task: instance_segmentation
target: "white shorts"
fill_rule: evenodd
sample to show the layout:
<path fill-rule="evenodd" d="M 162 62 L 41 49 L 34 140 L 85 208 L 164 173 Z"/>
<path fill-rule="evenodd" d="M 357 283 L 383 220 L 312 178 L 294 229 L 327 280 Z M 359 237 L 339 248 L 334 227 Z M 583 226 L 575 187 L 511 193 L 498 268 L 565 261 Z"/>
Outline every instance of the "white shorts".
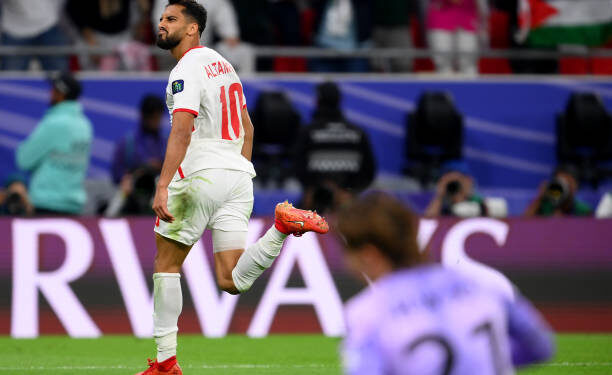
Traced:
<path fill-rule="evenodd" d="M 248 227 L 248 223 L 253 207 L 253 189 L 252 178 L 248 173 L 234 170 L 216 169 L 206 169 L 194 173 L 186 178 L 171 182 L 168 188 L 168 209 L 175 219 L 173 223 L 168 223 L 160 220 L 156 221 L 154 231 L 162 236 L 184 244 L 190 246 L 197 243 L 206 228 L 212 230 L 214 252 L 238 249 L 244 249 Z"/>

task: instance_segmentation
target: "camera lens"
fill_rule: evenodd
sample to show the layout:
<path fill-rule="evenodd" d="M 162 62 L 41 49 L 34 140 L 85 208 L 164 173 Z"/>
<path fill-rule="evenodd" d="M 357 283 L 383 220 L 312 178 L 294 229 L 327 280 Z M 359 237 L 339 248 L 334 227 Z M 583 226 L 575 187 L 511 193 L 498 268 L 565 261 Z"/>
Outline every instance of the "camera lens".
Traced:
<path fill-rule="evenodd" d="M 457 194 L 461 189 L 461 185 L 459 181 L 455 180 L 449 182 L 446 187 L 446 194 L 451 196 Z"/>

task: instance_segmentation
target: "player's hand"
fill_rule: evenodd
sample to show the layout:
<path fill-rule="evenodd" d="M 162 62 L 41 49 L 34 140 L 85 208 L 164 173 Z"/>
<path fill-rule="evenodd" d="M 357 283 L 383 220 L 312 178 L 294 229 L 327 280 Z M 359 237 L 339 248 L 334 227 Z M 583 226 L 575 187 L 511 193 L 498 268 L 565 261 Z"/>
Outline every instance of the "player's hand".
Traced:
<path fill-rule="evenodd" d="M 159 219 L 169 223 L 172 223 L 174 220 L 174 218 L 167 208 L 168 194 L 167 187 L 157 187 L 153 202 L 152 208 L 156 214 Z"/>

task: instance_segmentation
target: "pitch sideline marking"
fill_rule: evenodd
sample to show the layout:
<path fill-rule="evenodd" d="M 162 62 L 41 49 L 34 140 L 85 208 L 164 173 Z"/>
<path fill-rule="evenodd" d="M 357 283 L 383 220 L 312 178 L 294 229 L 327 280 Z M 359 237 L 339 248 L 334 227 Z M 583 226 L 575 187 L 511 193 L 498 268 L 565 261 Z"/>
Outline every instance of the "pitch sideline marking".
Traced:
<path fill-rule="evenodd" d="M 253 364 L 231 364 L 227 365 L 220 365 L 182 366 L 186 369 L 261 369 L 284 368 L 337 368 L 341 366 L 337 365 L 324 365 L 320 364 L 300 365 L 275 365 Z M 26 371 L 49 370 L 101 370 L 124 369 L 138 369 L 143 366 L 128 366 L 119 365 L 115 366 L 62 366 L 48 367 L 42 366 L 20 367 L 0 367 L 0 371 Z M 612 366 L 612 362 L 558 362 L 538 365 L 534 367 L 594 367 L 598 366 L 603 367 Z"/>
<path fill-rule="evenodd" d="M 230 364 L 228 365 L 195 365 L 182 366 L 183 369 L 261 369 L 284 368 L 338 368 L 340 365 L 324 365 L 320 364 L 300 365 L 276 365 L 254 364 Z M 102 370 L 125 369 L 138 369 L 144 366 L 131 366 L 118 365 L 114 366 L 49 366 L 13 367 L 0 367 L 0 371 L 27 371 L 50 370 Z"/>

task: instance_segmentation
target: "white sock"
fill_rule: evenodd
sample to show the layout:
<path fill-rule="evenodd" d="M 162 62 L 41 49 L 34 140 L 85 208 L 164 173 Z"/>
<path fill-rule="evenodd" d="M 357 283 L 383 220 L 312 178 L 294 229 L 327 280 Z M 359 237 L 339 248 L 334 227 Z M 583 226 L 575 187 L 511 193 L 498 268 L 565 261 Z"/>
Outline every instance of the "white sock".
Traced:
<path fill-rule="evenodd" d="M 282 247 L 283 243 L 287 236 L 276 229 L 274 224 L 257 242 L 248 247 L 241 256 L 232 272 L 232 278 L 237 289 L 241 293 L 247 291 L 251 287 L 254 282 L 265 270 L 271 266 L 273 262 L 279 254 Z"/>
<path fill-rule="evenodd" d="M 177 322 L 182 309 L 182 294 L 179 273 L 153 273 L 154 287 L 154 309 L 153 318 L 154 330 L 153 334 L 157 345 L 157 358 L 158 362 L 162 362 L 171 357 L 176 355 L 177 339 L 177 333 L 178 329 Z"/>

